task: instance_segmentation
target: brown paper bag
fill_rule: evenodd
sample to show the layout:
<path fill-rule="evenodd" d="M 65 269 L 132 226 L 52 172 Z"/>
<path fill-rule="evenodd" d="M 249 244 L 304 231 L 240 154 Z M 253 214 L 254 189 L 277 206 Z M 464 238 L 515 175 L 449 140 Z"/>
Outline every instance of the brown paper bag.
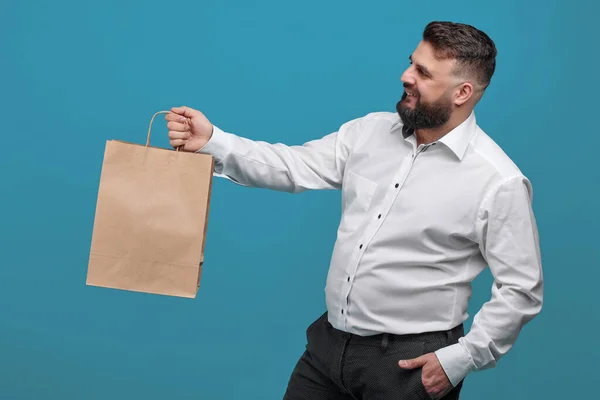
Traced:
<path fill-rule="evenodd" d="M 213 175 L 213 156 L 159 148 L 149 146 L 152 123 L 156 115 L 168 112 L 163 110 L 152 117 L 145 146 L 116 140 L 107 140 L 102 167 L 92 237 L 86 285 L 191 298 L 195 298 L 199 286 L 202 266 Z"/>

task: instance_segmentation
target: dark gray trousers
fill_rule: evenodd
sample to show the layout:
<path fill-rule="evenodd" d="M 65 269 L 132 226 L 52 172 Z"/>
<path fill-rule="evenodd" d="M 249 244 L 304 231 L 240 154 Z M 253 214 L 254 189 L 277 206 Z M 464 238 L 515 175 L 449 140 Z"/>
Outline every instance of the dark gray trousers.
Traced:
<path fill-rule="evenodd" d="M 406 370 L 398 366 L 398 360 L 411 359 L 457 342 L 464 334 L 464 329 L 462 324 L 451 330 L 407 335 L 394 335 L 386 334 L 364 337 L 340 331 L 332 327 L 327 320 L 327 312 L 311 324 L 306 331 L 307 341 L 306 349 L 292 372 L 283 400 L 430 400 L 421 380 L 421 368 Z M 444 400 L 458 400 L 462 381 L 445 396 Z"/>

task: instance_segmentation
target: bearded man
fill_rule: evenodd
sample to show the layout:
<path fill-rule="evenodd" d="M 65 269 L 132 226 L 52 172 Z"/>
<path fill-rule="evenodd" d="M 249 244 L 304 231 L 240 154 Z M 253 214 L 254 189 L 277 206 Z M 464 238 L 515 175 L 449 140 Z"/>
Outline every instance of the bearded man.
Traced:
<path fill-rule="evenodd" d="M 490 82 L 495 69 L 496 47 L 487 34 L 469 25 L 438 21 L 428 24 L 401 78 L 405 90 L 395 112 L 374 112 L 345 123 L 335 132 L 297 146 L 254 141 L 217 128 L 200 111 L 186 107 L 174 107 L 166 117 L 171 145 L 184 151 L 211 154 L 215 159 L 215 174 L 241 185 L 297 193 L 307 190 L 334 189 L 342 190 L 342 215 L 325 285 L 327 310 L 307 328 L 307 346 L 291 374 L 284 400 L 457 399 L 467 374 L 494 366 L 513 346 L 521 329 L 540 312 L 543 300 L 543 281 L 538 233 L 532 206 L 532 184 L 507 155 L 477 124 L 474 109 Z M 466 319 L 472 281 L 488 266 L 494 279 L 490 298 L 476 314 L 469 332 L 465 335 L 463 324 Z"/>

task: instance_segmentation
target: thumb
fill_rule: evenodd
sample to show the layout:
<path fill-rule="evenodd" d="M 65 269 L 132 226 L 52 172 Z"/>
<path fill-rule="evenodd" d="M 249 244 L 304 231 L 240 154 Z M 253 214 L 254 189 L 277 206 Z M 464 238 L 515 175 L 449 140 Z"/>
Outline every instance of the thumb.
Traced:
<path fill-rule="evenodd" d="M 191 108 L 184 106 L 180 107 L 173 107 L 171 110 L 172 112 L 177 114 L 188 118 L 192 118 L 197 116 L 200 115 L 200 112 Z"/>
<path fill-rule="evenodd" d="M 398 362 L 399 366 L 405 369 L 413 369 L 421 367 L 426 364 L 426 358 L 423 356 L 421 356 L 416 358 L 407 360 L 401 360 Z"/>

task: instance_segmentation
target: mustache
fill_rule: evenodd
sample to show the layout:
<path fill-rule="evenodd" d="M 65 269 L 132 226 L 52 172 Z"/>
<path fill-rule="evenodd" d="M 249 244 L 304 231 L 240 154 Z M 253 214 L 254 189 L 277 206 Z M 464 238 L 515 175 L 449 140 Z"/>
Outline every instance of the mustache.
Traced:
<path fill-rule="evenodd" d="M 410 92 L 418 95 L 419 94 L 418 90 L 415 89 L 417 88 L 412 88 L 408 85 L 407 84 L 403 84 L 403 86 L 406 92 L 408 90 Z"/>

